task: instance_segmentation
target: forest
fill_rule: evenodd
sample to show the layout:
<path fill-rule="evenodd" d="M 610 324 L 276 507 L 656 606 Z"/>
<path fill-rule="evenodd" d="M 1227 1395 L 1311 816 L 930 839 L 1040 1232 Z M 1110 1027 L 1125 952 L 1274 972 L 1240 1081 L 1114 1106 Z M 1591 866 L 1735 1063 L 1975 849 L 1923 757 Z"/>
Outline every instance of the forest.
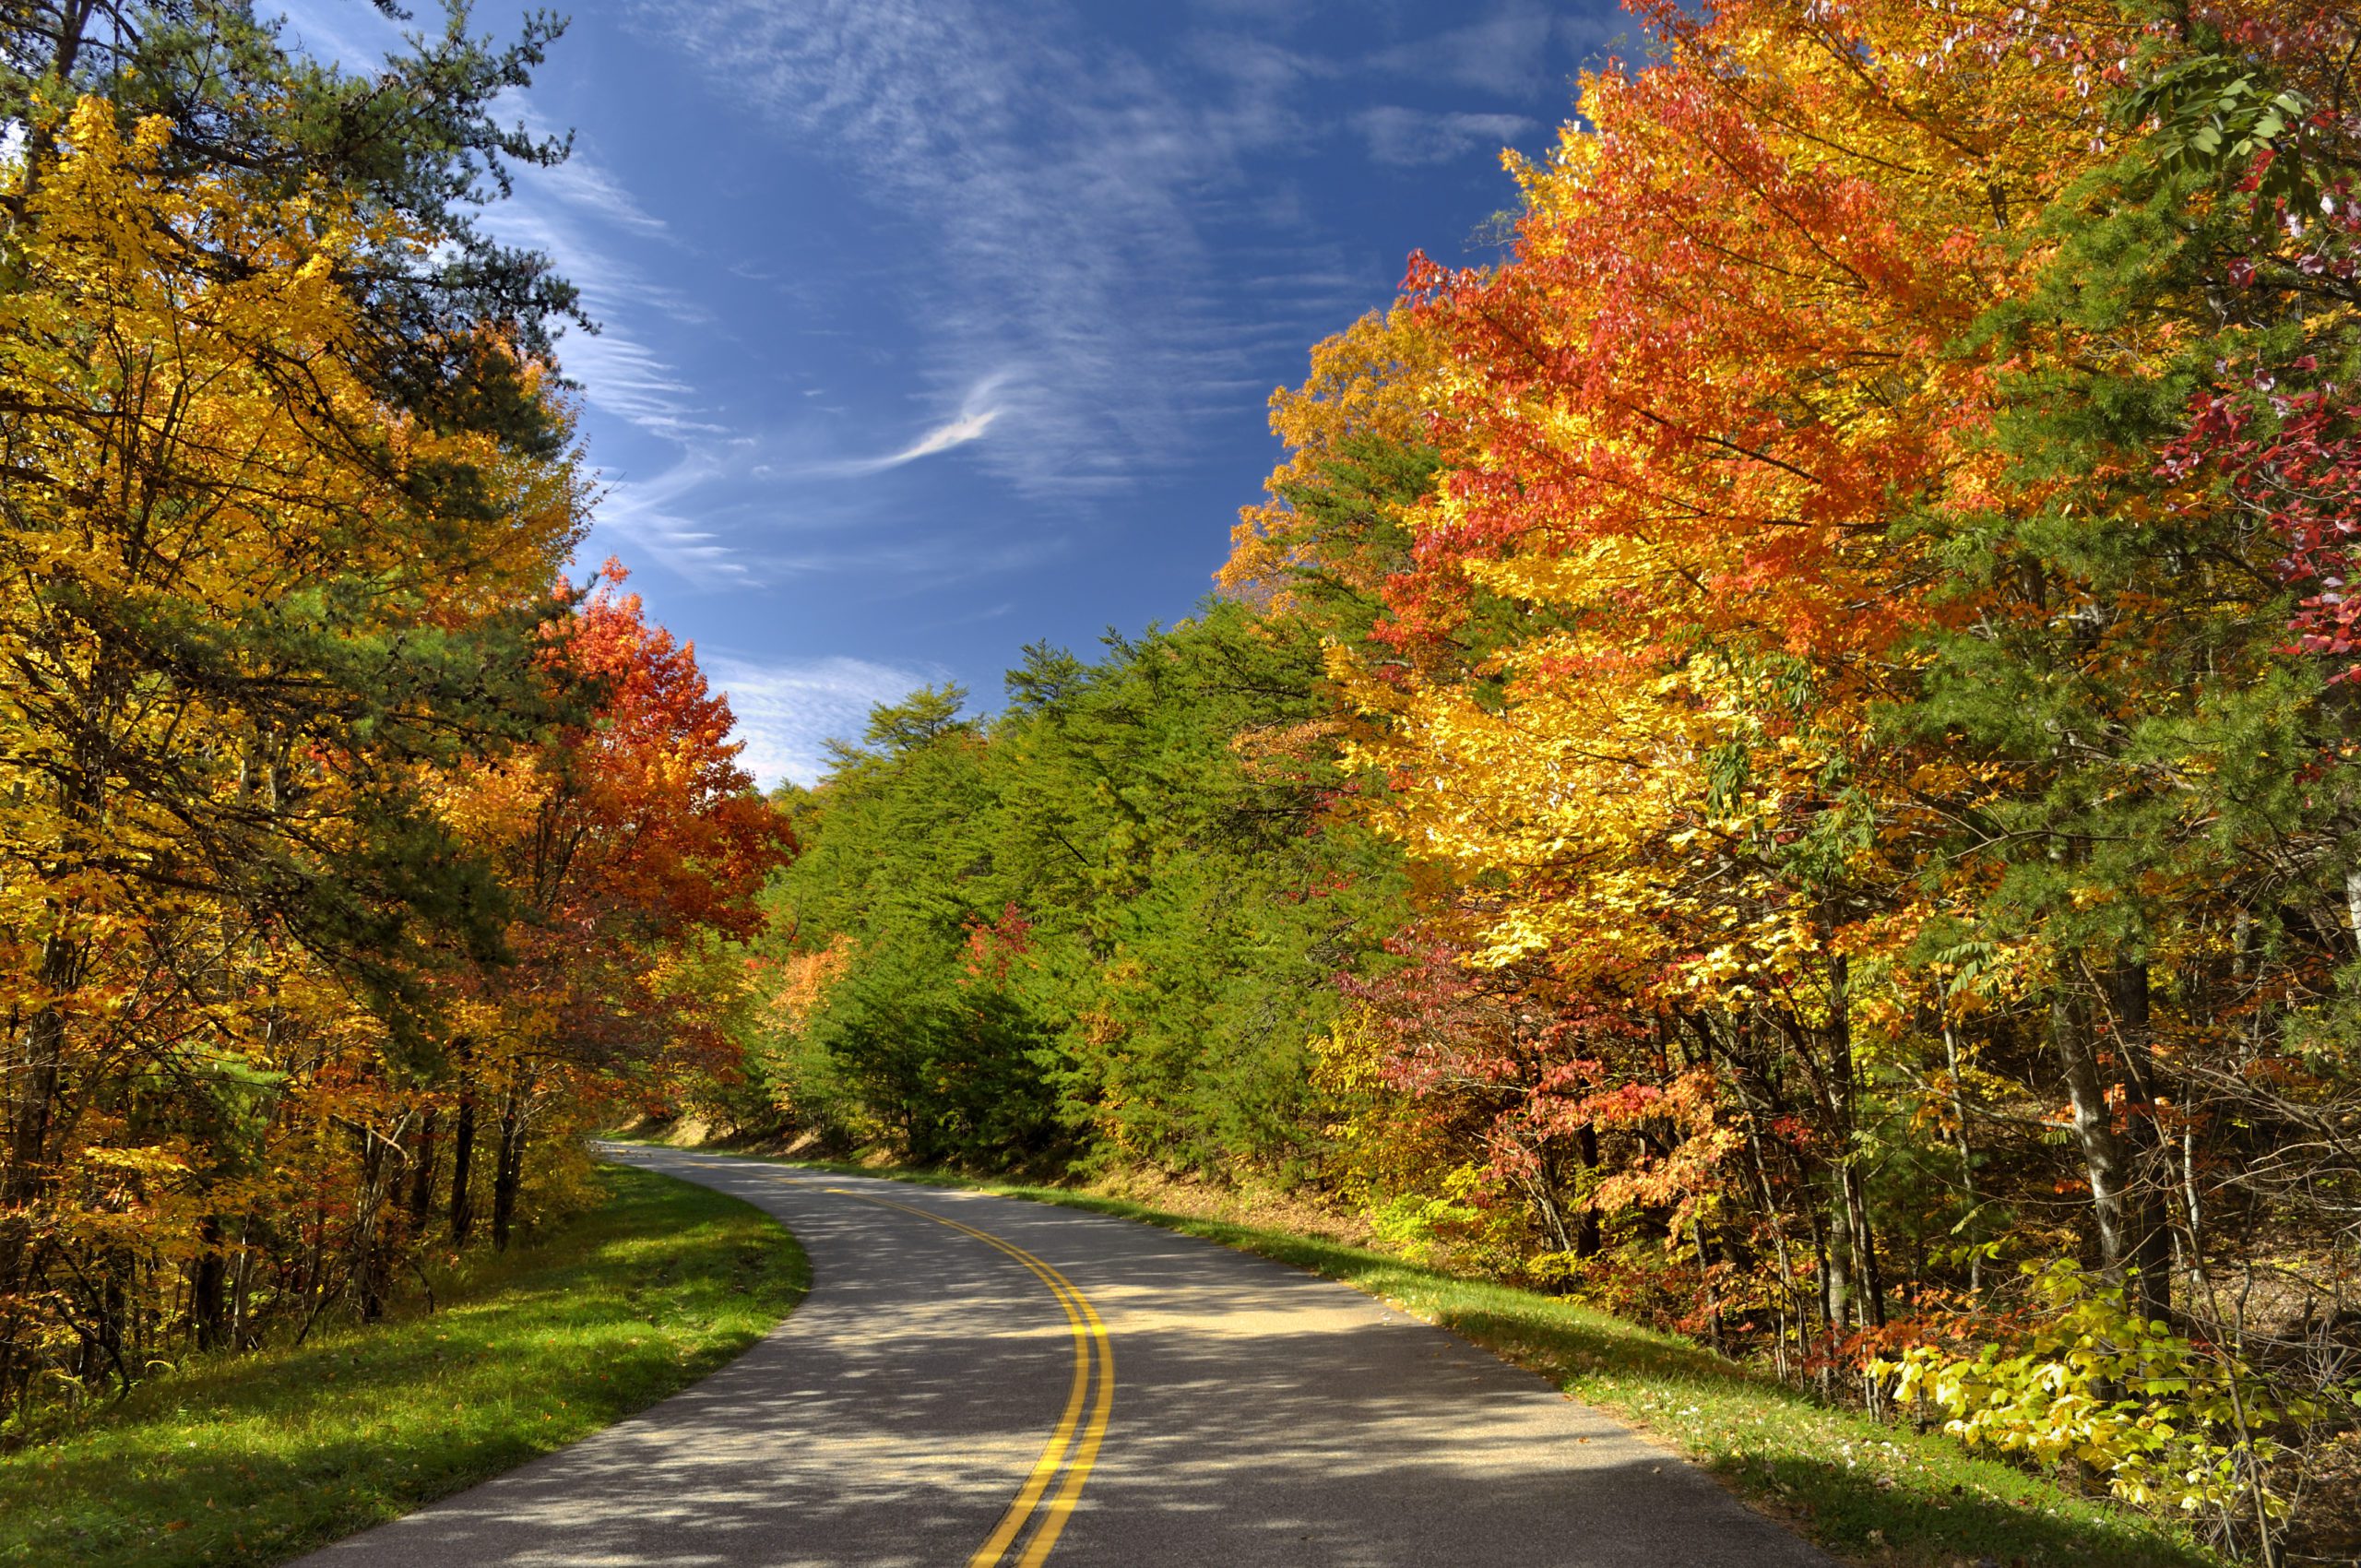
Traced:
<path fill-rule="evenodd" d="M 731 715 L 686 647 L 647 620 L 619 565 L 579 583 L 567 576 L 590 493 L 550 344 L 575 301 L 542 260 L 485 238 L 474 209 L 508 170 L 564 154 L 494 121 L 493 99 L 528 80 L 554 24 L 492 47 L 453 22 L 382 78 L 347 77 L 292 55 L 242 7 L 8 6 L 0 114 L 19 129 L 0 197 L 0 1413 L 122 1387 L 184 1353 L 300 1341 L 325 1317 L 372 1319 L 424 1281 L 423 1264 L 581 1206 L 589 1161 L 572 1135 L 726 1060 L 719 943 L 754 935 L 756 893 L 792 839 L 736 764 Z"/>
<path fill-rule="evenodd" d="M 456 20 L 378 78 L 311 65 L 238 8 L 173 0 L 7 9 L 0 232 L 0 1409 L 88 1396 L 188 1349 L 237 1351 L 383 1312 L 433 1260 L 587 1203 L 584 1132 L 679 1114 L 816 1154 L 1078 1182 L 1121 1172 L 1292 1194 L 1410 1257 L 1669 1326 L 1793 1384 L 2005 1452 L 2264 1562 L 2337 1560 L 2361 1539 L 2361 614 L 2360 24 L 2337 1 L 1633 0 L 1636 53 L 1595 68 L 1548 157 L 1506 157 L 1499 258 L 1463 269 L 1413 255 L 1395 303 L 1323 340 L 1270 414 L 1286 454 L 1196 612 L 1086 650 L 1026 647 L 991 712 L 943 685 L 877 707 L 815 786 L 754 791 L 724 700 L 610 565 L 586 581 L 573 559 L 595 501 L 554 340 L 579 303 L 542 258 L 488 238 L 478 212 L 512 170 L 564 156 L 494 113 L 540 62 L 554 23 L 493 46 Z"/>

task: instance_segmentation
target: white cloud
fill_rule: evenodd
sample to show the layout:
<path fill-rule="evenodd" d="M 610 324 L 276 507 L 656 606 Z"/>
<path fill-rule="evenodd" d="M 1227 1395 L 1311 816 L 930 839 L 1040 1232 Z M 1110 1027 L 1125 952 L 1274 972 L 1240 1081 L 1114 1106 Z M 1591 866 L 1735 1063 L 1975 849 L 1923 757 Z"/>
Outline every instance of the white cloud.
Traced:
<path fill-rule="evenodd" d="M 979 438 L 998 416 L 998 409 L 986 409 L 972 414 L 965 414 L 931 431 L 919 441 L 901 452 L 880 460 L 882 466 L 896 466 L 951 449 Z"/>
<path fill-rule="evenodd" d="M 906 447 L 884 457 L 848 460 L 821 465 L 815 471 L 836 476 L 848 477 L 881 472 L 979 440 L 1000 416 L 1003 409 L 993 400 L 995 392 L 1007 381 L 1005 375 L 996 375 L 984 380 L 968 393 L 956 415 L 929 431 Z"/>
<path fill-rule="evenodd" d="M 727 434 L 703 411 L 692 385 L 655 350 L 610 324 L 597 335 L 571 333 L 563 343 L 562 361 L 567 375 L 580 383 L 587 400 L 600 410 L 653 434 L 674 440 Z"/>
<path fill-rule="evenodd" d="M 1553 40 L 1577 38 L 1579 24 L 1529 0 L 1514 0 L 1479 20 L 1382 52 L 1370 62 L 1382 70 L 1427 81 L 1442 80 L 1509 98 L 1526 98 L 1556 85 L 1551 65 Z"/>
<path fill-rule="evenodd" d="M 629 259 L 626 251 L 652 241 L 663 244 L 669 256 L 675 243 L 666 224 L 647 213 L 617 177 L 580 148 L 556 169 L 516 171 L 515 196 L 489 211 L 485 223 L 505 243 L 538 250 L 551 256 L 558 273 L 580 288 L 585 311 L 601 328 L 596 335 L 572 331 L 561 344 L 561 362 L 592 406 L 652 435 L 678 443 L 726 434 L 682 370 L 651 342 L 676 327 L 705 326 L 711 314 L 679 291 L 661 284 Z"/>
<path fill-rule="evenodd" d="M 786 778 L 806 786 L 816 782 L 827 766 L 823 742 L 832 738 L 859 742 L 872 707 L 900 700 L 917 688 L 948 679 L 939 668 L 890 666 L 842 656 L 792 663 L 762 663 L 703 654 L 700 660 L 711 684 L 728 695 L 745 750 L 739 760 L 765 789 Z"/>
<path fill-rule="evenodd" d="M 1481 150 L 1491 152 L 1537 129 L 1537 122 L 1526 116 L 1501 113 L 1433 113 L 1397 106 L 1381 106 L 1357 113 L 1351 122 L 1366 141 L 1370 156 L 1377 161 L 1404 166 L 1442 163 Z"/>
<path fill-rule="evenodd" d="M 1300 69 L 1282 52 L 1260 49 L 1209 78 L 1080 38 L 1046 11 L 955 0 L 642 0 L 643 29 L 704 65 L 715 84 L 778 125 L 796 155 L 825 157 L 859 180 L 873 201 L 924 231 L 925 254 L 891 282 L 929 346 L 920 376 L 936 388 L 969 387 L 1001 375 L 987 418 L 972 408 L 895 455 L 907 462 L 984 434 L 976 461 L 1030 498 L 1086 493 L 1133 481 L 1181 454 L 1176 435 L 1249 366 L 1216 307 L 1215 260 L 1203 226 L 1221 219 L 1220 193 L 1245 193 L 1240 154 L 1299 134 L 1287 100 Z"/>
<path fill-rule="evenodd" d="M 539 181 L 554 197 L 611 227 L 652 238 L 671 238 L 669 225 L 647 212 L 634 196 L 604 167 L 577 151 L 564 162 L 538 174 Z"/>
<path fill-rule="evenodd" d="M 706 521 L 691 515 L 688 498 L 716 477 L 723 466 L 714 450 L 699 447 L 686 452 L 669 469 L 648 480 L 604 475 L 596 514 L 599 526 L 616 534 L 679 575 L 704 587 L 753 586 L 759 580 L 735 550 L 722 540 Z"/>
<path fill-rule="evenodd" d="M 871 599 L 900 597 L 1035 568 L 1064 552 L 1072 542 L 1068 530 L 1038 517 L 1032 528 L 1003 537 L 978 535 L 959 514 L 907 517 L 892 530 L 876 527 L 877 499 L 858 487 L 819 481 L 845 477 L 856 466 L 829 456 L 812 428 L 793 425 L 765 434 L 694 438 L 683 444 L 675 460 L 646 475 L 602 473 L 597 524 L 635 560 L 653 559 L 707 591 L 769 587 L 795 577 L 830 576 L 853 579 Z M 949 445 L 953 435 L 938 429 L 912 445 Z M 861 465 L 876 472 L 880 458 Z"/>
<path fill-rule="evenodd" d="M 402 46 L 400 27 L 373 8 L 333 4 L 331 0 L 293 0 L 279 8 L 284 26 L 281 38 L 287 46 L 350 74 L 374 71 Z"/>

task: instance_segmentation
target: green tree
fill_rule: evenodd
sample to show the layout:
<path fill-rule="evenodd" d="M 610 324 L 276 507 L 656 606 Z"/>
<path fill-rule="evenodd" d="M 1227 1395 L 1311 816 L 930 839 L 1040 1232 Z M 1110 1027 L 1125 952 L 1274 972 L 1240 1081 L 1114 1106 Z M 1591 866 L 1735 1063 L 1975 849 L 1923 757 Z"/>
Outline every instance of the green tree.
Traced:
<path fill-rule="evenodd" d="M 1333 980 L 1371 963 L 1400 916 L 1397 862 L 1365 835 L 1334 822 L 1328 804 L 1344 781 L 1327 759 L 1329 723 L 1318 639 L 1302 626 L 1267 624 L 1236 603 L 1213 603 L 1198 620 L 1109 644 L 1097 665 L 1040 644 L 1009 677 L 1010 708 L 991 724 L 958 719 L 956 692 L 927 692 L 873 714 L 866 748 L 840 748 L 832 775 L 796 806 L 805 855 L 773 885 L 775 964 L 843 956 L 814 1004 L 757 1051 L 779 1075 L 778 1097 L 805 1120 L 885 1134 L 914 1155 L 985 1164 L 1124 1158 L 1212 1170 L 1241 1159 L 1280 1162 L 1314 1154 L 1307 1053 L 1342 1005 Z"/>

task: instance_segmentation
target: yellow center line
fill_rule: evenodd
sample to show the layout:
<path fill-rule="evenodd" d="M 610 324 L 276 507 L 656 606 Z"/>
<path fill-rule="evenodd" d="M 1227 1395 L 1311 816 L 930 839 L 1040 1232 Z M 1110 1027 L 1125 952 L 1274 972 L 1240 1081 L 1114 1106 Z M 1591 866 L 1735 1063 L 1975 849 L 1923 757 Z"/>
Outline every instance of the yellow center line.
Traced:
<path fill-rule="evenodd" d="M 1011 1543 L 1023 1532 L 1073 1444 L 1091 1380 L 1091 1347 L 1097 1346 L 1097 1394 L 1065 1479 L 1018 1560 L 1016 1568 L 1038 1568 L 1053 1547 L 1097 1459 L 1111 1412 L 1114 1371 L 1110 1338 L 1093 1305 L 1062 1273 L 1034 1254 L 993 1234 L 924 1209 L 832 1186 L 825 1191 L 929 1219 L 984 1241 L 1024 1265 L 1047 1285 L 1066 1313 L 1074 1347 L 1074 1367 L 1065 1410 L 1023 1486 L 990 1537 L 969 1560 L 968 1568 L 996 1568 Z"/>
<path fill-rule="evenodd" d="M 1097 1348 L 1099 1379 L 1093 1413 L 1067 1477 L 1018 1562 L 1018 1568 L 1038 1568 L 1049 1554 L 1074 1505 L 1096 1460 L 1110 1416 L 1114 1376 L 1111 1343 L 1092 1304 L 1067 1281 L 1067 1288 L 1087 1319 Z"/>

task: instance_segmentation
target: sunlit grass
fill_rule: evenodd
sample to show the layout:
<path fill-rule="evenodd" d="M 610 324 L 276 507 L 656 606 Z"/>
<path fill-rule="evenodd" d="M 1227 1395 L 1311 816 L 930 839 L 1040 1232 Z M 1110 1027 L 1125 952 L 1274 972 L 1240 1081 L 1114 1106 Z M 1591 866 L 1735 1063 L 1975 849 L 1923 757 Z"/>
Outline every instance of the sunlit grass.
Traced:
<path fill-rule="evenodd" d="M 2221 1561 L 2170 1526 L 1997 1460 L 1976 1456 L 1952 1439 L 1876 1420 L 1856 1410 L 1832 1408 L 1679 1336 L 1654 1331 L 1548 1295 L 1451 1276 L 1385 1253 L 1251 1225 L 1179 1215 L 1098 1194 L 914 1171 L 810 1162 L 813 1168 L 981 1190 L 1140 1220 L 1288 1264 L 1356 1287 L 1548 1377 L 1578 1398 L 1631 1420 L 1689 1455 L 1760 1509 L 1786 1520 L 1838 1556 L 1858 1562 L 1921 1567 L 2195 1568 Z"/>
<path fill-rule="evenodd" d="M 777 1222 L 736 1198 L 641 1170 L 607 1169 L 608 1201 L 535 1246 L 483 1262 L 441 1311 L 314 1338 L 302 1348 L 211 1359 L 141 1385 L 122 1402 L 95 1408 L 48 1439 L 0 1457 L 0 1562 L 95 1567 L 271 1563 L 398 1515 L 584 1436 L 682 1387 L 733 1358 L 787 1314 L 809 1286 L 808 1262 Z"/>

